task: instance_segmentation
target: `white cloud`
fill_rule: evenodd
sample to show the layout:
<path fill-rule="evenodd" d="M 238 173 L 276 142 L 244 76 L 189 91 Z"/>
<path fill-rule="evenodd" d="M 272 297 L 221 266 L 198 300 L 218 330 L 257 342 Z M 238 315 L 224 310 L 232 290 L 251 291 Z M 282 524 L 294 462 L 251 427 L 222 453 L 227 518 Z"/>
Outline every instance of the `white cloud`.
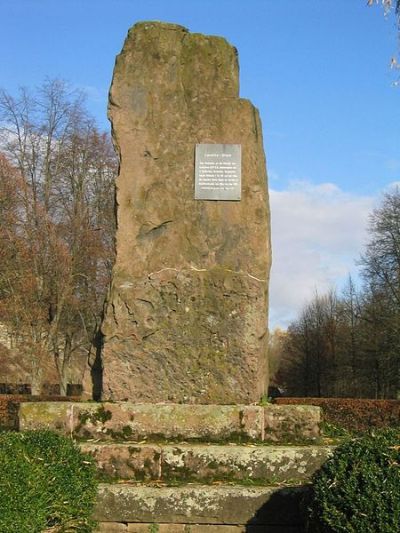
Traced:
<path fill-rule="evenodd" d="M 288 189 L 282 191 L 270 190 L 273 262 L 270 290 L 270 326 L 286 326 L 297 314 L 306 301 L 312 297 L 316 290 L 322 293 L 332 287 L 340 285 L 351 271 L 355 272 L 355 261 L 359 256 L 366 238 L 366 227 L 368 216 L 373 207 L 375 198 L 368 196 L 358 196 L 346 193 L 332 183 L 325 183 L 314 185 L 306 181 L 291 182 Z"/>

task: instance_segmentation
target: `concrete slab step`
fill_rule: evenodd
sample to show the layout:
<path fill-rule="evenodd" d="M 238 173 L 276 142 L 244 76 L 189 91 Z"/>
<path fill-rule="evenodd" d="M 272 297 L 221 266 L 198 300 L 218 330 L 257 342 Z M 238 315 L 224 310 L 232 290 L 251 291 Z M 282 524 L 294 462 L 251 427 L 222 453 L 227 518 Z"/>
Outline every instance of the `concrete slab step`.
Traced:
<path fill-rule="evenodd" d="M 217 481 L 248 482 L 257 482 L 268 484 L 308 480 L 333 452 L 333 446 L 279 446 L 257 445 L 223 445 L 189 444 L 167 445 L 124 443 L 86 443 L 80 444 L 82 450 L 91 454 L 96 460 L 100 472 L 107 478 L 118 480 L 144 481 L 157 480 L 168 482 L 174 481 L 209 482 Z"/>
<path fill-rule="evenodd" d="M 135 404 L 128 402 L 104 403 L 86 402 L 30 402 L 20 404 L 19 425 L 21 431 L 33 429 L 48 428 L 82 439 L 119 440 L 133 441 L 145 439 L 155 441 L 173 440 L 177 441 L 234 442 L 264 441 L 280 443 L 312 442 L 319 438 L 320 408 L 313 406 L 283 405 L 258 406 L 254 405 L 200 405 L 178 404 Z"/>
<path fill-rule="evenodd" d="M 148 523 L 144 524 L 126 523 L 122 523 L 100 522 L 95 533 L 304 533 L 304 528 L 299 526 L 250 525 L 226 525 L 194 524 L 162 524 Z"/>
<path fill-rule="evenodd" d="M 177 524 L 241 526 L 288 526 L 301 528 L 303 523 L 302 506 L 309 490 L 309 486 L 248 487 L 227 485 L 219 486 L 197 485 L 188 485 L 172 487 L 155 487 L 143 485 L 119 484 L 100 484 L 94 517 L 101 523 L 150 524 Z"/>

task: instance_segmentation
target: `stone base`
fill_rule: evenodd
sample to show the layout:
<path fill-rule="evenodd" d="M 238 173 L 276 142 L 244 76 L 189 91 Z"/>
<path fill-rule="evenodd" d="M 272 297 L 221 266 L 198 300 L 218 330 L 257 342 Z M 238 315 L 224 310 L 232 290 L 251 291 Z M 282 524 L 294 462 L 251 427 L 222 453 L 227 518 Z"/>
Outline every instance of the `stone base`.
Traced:
<path fill-rule="evenodd" d="M 174 404 L 135 404 L 128 402 L 112 403 L 72 402 L 21 403 L 19 417 L 20 430 L 48 428 L 82 439 L 139 441 L 144 439 L 155 442 L 166 441 L 237 442 L 277 442 L 281 443 L 314 442 L 319 436 L 320 408 L 312 406 L 284 406 L 268 405 L 264 407 L 253 405 L 196 405 Z"/>
<path fill-rule="evenodd" d="M 108 482 L 100 484 L 94 518 L 99 522 L 98 533 L 304 533 L 303 511 L 309 490 L 309 479 L 331 453 L 332 447 L 315 445 L 319 440 L 320 408 L 312 406 L 204 405 L 71 402 L 28 402 L 20 405 L 19 424 L 21 430 L 51 429 L 80 440 L 80 448 L 94 456 L 102 480 Z"/>
<path fill-rule="evenodd" d="M 304 533 L 303 527 L 291 526 L 263 525 L 234 525 L 188 524 L 157 524 L 151 523 L 143 524 L 112 522 L 100 522 L 95 533 L 188 533 Z"/>
<path fill-rule="evenodd" d="M 126 484 L 104 484 L 99 487 L 97 506 L 94 517 L 100 522 L 107 522 L 166 524 L 221 525 L 229 526 L 240 525 L 301 526 L 303 520 L 301 508 L 303 499 L 308 495 L 308 487 L 304 486 L 278 487 L 262 487 L 195 485 L 168 487 L 139 486 Z"/>
<path fill-rule="evenodd" d="M 205 483 L 222 482 L 235 483 L 276 484 L 290 480 L 294 483 L 308 481 L 332 453 L 333 446 L 293 446 L 237 445 L 183 444 L 92 443 L 94 442 L 80 444 L 81 450 L 95 457 L 100 477 L 115 481 L 125 480 L 133 482 L 158 482 L 166 484 L 187 482 Z"/>

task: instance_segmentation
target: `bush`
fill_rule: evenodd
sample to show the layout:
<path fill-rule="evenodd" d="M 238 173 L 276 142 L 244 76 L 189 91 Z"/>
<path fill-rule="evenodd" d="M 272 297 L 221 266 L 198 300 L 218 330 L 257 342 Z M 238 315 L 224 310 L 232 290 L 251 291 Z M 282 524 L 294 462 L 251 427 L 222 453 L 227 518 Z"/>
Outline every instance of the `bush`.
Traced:
<path fill-rule="evenodd" d="M 347 442 L 338 448 L 333 455 L 314 476 L 312 494 L 309 510 L 309 531 L 321 533 L 393 533 L 400 532 L 400 430 L 382 430 L 373 435 L 369 435 Z"/>
<path fill-rule="evenodd" d="M 95 524 L 91 517 L 97 490 L 95 467 L 91 458 L 83 454 L 71 440 L 49 431 L 36 431 L 23 433 L 9 432 L 0 433 L 0 533 L 41 533 L 45 531 L 57 532 L 91 532 Z"/>

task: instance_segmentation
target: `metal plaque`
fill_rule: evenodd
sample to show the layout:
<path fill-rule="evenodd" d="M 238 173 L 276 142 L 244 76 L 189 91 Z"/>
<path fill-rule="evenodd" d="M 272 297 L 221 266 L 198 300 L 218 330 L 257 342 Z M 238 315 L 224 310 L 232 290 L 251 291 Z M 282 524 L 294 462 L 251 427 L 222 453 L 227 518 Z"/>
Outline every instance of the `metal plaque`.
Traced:
<path fill-rule="evenodd" d="M 241 145 L 237 144 L 197 144 L 195 156 L 195 200 L 210 200 L 239 201 L 241 198 Z"/>

